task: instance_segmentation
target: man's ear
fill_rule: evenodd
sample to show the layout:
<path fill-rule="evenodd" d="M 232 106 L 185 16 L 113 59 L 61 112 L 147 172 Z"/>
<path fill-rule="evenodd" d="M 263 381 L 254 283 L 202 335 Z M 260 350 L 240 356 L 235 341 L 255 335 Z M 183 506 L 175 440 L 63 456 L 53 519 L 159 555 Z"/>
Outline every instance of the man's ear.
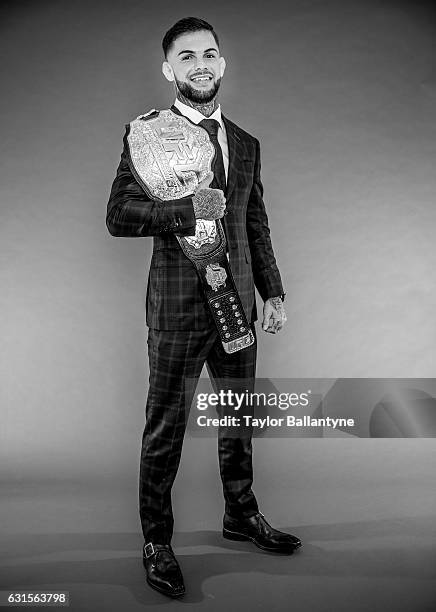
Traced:
<path fill-rule="evenodd" d="M 173 82 L 174 80 L 174 73 L 172 68 L 170 64 L 166 61 L 164 61 L 162 65 L 162 72 L 165 77 L 168 81 Z"/>
<path fill-rule="evenodd" d="M 220 69 L 220 76 L 221 78 L 224 74 L 225 69 L 226 65 L 226 63 L 224 57 L 220 57 L 219 61 Z"/>

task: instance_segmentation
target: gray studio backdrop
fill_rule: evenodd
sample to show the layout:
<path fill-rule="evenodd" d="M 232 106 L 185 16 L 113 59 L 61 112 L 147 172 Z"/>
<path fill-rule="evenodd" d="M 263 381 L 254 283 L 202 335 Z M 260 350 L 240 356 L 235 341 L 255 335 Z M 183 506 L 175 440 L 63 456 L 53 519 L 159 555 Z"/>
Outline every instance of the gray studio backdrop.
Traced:
<path fill-rule="evenodd" d="M 287 292 L 288 325 L 276 338 L 259 331 L 259 377 L 434 377 L 436 288 L 435 197 L 436 84 L 434 66 L 435 16 L 430 3 L 379 0 L 259 2 L 247 1 L 164 3 L 134 0 L 109 2 L 3 2 L 1 18 L 1 242 L 2 439 L 0 468 L 4 477 L 130 473 L 137 466 L 148 375 L 144 313 L 145 291 L 152 239 L 111 238 L 105 227 L 106 203 L 121 151 L 125 122 L 152 108 L 168 108 L 174 97 L 160 71 L 162 34 L 178 18 L 192 14 L 210 20 L 218 31 L 227 65 L 221 96 L 223 112 L 261 141 L 263 181 L 274 247 Z"/>

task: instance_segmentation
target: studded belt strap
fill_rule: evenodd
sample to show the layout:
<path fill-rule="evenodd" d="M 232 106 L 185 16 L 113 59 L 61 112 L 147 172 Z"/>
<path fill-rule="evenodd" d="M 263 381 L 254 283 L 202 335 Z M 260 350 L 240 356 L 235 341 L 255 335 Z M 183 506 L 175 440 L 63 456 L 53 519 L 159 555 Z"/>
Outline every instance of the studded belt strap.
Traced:
<path fill-rule="evenodd" d="M 185 237 L 176 236 L 178 241 L 184 253 L 196 267 L 202 286 L 205 298 L 219 333 L 224 349 L 228 353 L 235 352 L 253 344 L 254 338 L 240 299 L 226 254 L 226 241 L 221 222 L 216 220 L 217 234 L 213 247 L 203 254 L 198 253 Z"/>

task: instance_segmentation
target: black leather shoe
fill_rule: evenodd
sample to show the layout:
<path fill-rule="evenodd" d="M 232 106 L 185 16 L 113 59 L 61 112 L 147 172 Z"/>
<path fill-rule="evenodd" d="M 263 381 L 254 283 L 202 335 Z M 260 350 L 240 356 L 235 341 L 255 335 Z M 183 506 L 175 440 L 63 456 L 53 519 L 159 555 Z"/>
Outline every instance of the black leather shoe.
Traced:
<path fill-rule="evenodd" d="M 144 545 L 143 550 L 143 561 L 147 575 L 147 581 L 150 586 L 160 592 L 170 597 L 179 597 L 185 593 L 185 588 L 182 573 L 173 551 L 170 545 L 158 544 L 154 544 L 150 542 Z"/>
<path fill-rule="evenodd" d="M 223 535 L 226 539 L 242 541 L 247 540 L 251 541 L 260 548 L 266 551 L 287 554 L 291 554 L 302 545 L 301 540 L 295 536 L 275 529 L 269 525 L 262 513 L 258 512 L 257 514 L 249 518 L 235 519 L 226 514 L 223 523 Z"/>

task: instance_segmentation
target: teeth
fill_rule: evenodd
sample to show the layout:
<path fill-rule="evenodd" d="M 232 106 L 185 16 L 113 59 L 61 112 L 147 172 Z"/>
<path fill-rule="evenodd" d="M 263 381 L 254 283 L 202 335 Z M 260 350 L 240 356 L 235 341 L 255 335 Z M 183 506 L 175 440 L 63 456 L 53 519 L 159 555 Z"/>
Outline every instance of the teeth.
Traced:
<path fill-rule="evenodd" d="M 193 77 L 192 80 L 197 81 L 203 81 L 210 80 L 210 77 L 209 76 L 206 76 L 202 77 Z"/>

